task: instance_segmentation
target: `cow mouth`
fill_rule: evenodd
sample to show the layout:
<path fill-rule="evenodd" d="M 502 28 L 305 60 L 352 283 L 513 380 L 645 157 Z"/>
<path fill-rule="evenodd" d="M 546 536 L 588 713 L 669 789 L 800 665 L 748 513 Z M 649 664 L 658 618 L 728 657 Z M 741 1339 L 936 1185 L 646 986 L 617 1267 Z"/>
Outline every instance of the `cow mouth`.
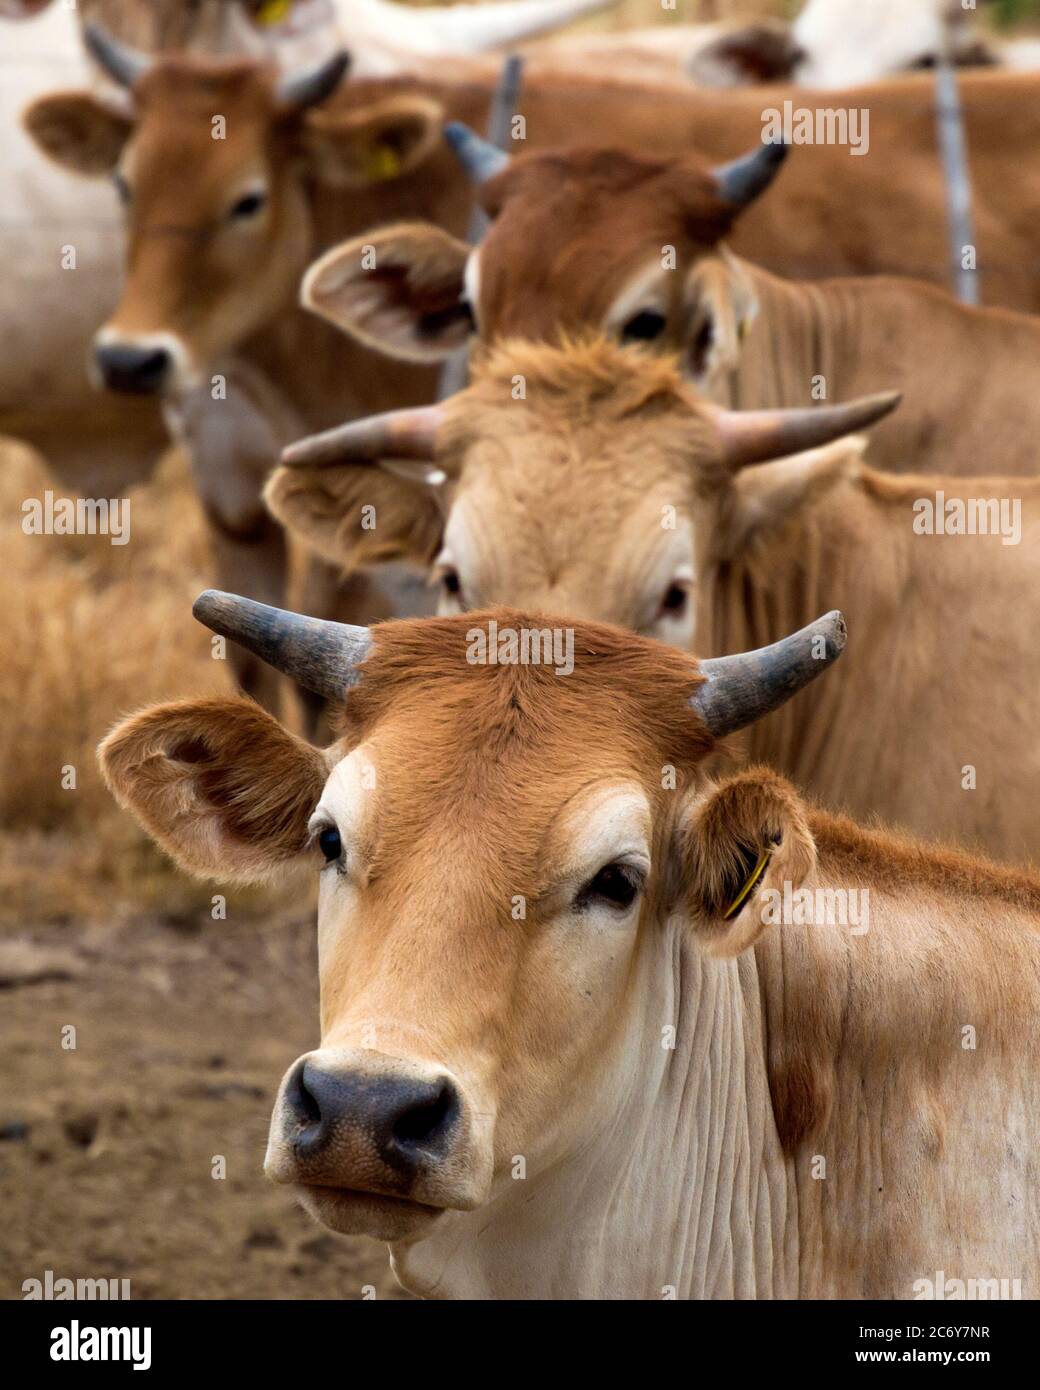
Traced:
<path fill-rule="evenodd" d="M 392 1241 L 423 1233 L 446 1210 L 407 1198 L 379 1194 L 352 1188 L 299 1184 L 296 1189 L 297 1197 L 306 1210 L 326 1227 L 340 1234 L 367 1235 L 378 1239 Z"/>

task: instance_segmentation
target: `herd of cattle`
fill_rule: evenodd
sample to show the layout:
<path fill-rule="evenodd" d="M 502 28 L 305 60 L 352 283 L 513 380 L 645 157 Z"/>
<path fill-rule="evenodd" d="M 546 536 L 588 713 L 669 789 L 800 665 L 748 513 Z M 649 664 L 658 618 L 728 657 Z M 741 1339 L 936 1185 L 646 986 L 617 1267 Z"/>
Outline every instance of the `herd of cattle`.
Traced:
<path fill-rule="evenodd" d="M 262 881 L 306 860 L 319 869 L 320 1046 L 292 1064 L 277 1094 L 265 1168 L 330 1229 L 385 1239 L 403 1285 L 428 1297 L 952 1297 L 1040 1294 L 1038 1167 L 1040 924 L 1037 640 L 1040 395 L 1040 80 L 1030 47 L 994 49 L 942 0 L 809 0 L 796 24 L 715 25 L 529 40 L 605 0 L 537 0 L 407 11 L 384 0 L 0 1 L 0 59 L 14 76 L 3 249 L 23 270 L 0 288 L 9 352 L 0 370 L 0 430 L 29 439 L 74 486 L 126 486 L 169 432 L 184 446 L 212 537 L 216 580 L 195 615 L 225 639 L 244 697 L 150 707 L 116 726 L 99 753 L 112 793 L 181 866 L 224 883 Z M 940 54 L 958 60 L 983 308 L 954 300 L 932 74 Z M 864 143 L 766 143 L 763 123 L 782 106 L 863 114 Z M 487 51 L 521 42 L 527 62 L 518 96 Z M 297 614 L 286 607 L 295 552 L 308 556 Z M 277 717 L 297 692 L 306 739 Z M 73 249 L 74 279 L 54 271 Z"/>

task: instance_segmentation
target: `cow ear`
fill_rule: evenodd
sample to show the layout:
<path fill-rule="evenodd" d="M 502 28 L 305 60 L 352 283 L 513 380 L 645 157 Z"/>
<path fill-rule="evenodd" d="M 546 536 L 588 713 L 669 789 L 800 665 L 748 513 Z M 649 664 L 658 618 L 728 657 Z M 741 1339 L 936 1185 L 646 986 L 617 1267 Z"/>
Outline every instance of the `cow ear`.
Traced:
<path fill-rule="evenodd" d="M 766 768 L 752 768 L 710 787 L 694 804 L 685 827 L 684 859 L 687 866 L 687 898 L 695 936 L 708 954 L 718 957 L 733 957 L 752 946 L 774 919 L 771 910 L 785 882 L 796 889 L 815 866 L 816 853 L 804 806 L 789 783 Z"/>
<path fill-rule="evenodd" d="M 338 465 L 278 467 L 264 489 L 265 502 L 275 518 L 319 556 L 347 571 L 369 564 L 402 559 L 428 568 L 441 545 L 444 517 L 440 496 L 444 475 L 431 466 L 420 476 L 406 476 L 374 463 L 346 463 Z"/>
<path fill-rule="evenodd" d="M 703 392 L 723 398 L 728 376 L 739 366 L 746 336 L 757 314 L 758 304 L 750 279 L 738 261 L 722 247 L 717 253 L 700 258 L 689 273 L 684 286 L 684 352 L 687 374 Z"/>
<path fill-rule="evenodd" d="M 687 65 L 687 73 L 698 85 L 712 87 L 753 85 L 791 80 L 804 53 L 794 36 L 790 25 L 782 21 L 767 20 L 731 29 L 709 43 L 695 53 Z"/>
<path fill-rule="evenodd" d="M 23 126 L 36 144 L 51 160 L 74 173 L 91 176 L 107 175 L 115 169 L 133 127 L 130 115 L 86 92 L 60 92 L 44 96 L 30 104 L 23 114 Z"/>
<path fill-rule="evenodd" d="M 199 700 L 154 706 L 121 723 L 99 746 L 99 759 L 104 777 L 115 797 L 174 860 L 192 874 L 241 882 L 262 882 L 281 864 L 298 859 L 306 850 L 308 820 L 320 797 L 328 772 L 323 754 L 283 728 L 271 715 L 246 700 Z"/>
<path fill-rule="evenodd" d="M 732 479 L 733 492 L 729 526 L 730 558 L 764 533 L 775 538 L 781 526 L 804 509 L 811 506 L 842 481 L 860 478 L 864 464 L 864 454 L 869 442 L 865 436 L 847 436 L 821 447 L 768 462 L 743 468 Z"/>
<path fill-rule="evenodd" d="M 464 274 L 471 247 L 439 228 L 424 224 L 409 224 L 380 230 L 335 247 L 309 268 L 302 285 L 300 302 L 364 344 L 404 360 L 428 363 L 443 361 L 467 341 L 473 321 L 463 301 Z"/>
<path fill-rule="evenodd" d="M 444 117 L 443 107 L 433 100 L 416 96 L 399 96 L 379 101 L 359 111 L 340 111 L 318 107 L 308 112 L 303 122 L 302 137 L 305 157 L 316 178 L 338 187 L 363 187 L 401 177 L 421 165 L 441 143 Z"/>

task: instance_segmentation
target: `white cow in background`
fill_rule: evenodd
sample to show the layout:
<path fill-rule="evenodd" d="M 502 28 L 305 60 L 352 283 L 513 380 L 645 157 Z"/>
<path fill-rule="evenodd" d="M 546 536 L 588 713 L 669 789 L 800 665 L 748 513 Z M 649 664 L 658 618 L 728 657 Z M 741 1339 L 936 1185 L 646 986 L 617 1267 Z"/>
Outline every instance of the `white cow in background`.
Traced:
<path fill-rule="evenodd" d="M 1032 40 L 993 41 L 979 24 L 975 7 L 967 8 L 958 0 L 808 0 L 790 29 L 799 52 L 790 76 L 804 86 L 834 88 L 865 84 L 884 77 L 934 66 L 941 52 L 946 28 L 952 58 L 958 65 L 987 65 L 1021 70 L 1040 66 L 1040 43 Z"/>

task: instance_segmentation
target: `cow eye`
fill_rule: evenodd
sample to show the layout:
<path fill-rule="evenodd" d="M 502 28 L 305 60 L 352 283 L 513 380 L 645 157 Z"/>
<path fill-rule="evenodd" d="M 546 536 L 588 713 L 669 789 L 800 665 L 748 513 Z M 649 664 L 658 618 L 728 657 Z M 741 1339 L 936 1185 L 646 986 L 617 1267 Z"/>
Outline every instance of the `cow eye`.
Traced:
<path fill-rule="evenodd" d="M 659 337 L 666 327 L 666 319 L 660 312 L 649 310 L 645 310 L 636 314 L 623 325 L 621 337 L 623 341 L 650 341 Z"/>
<path fill-rule="evenodd" d="M 459 571 L 452 562 L 447 552 L 441 552 L 431 570 L 428 582 L 431 587 L 439 589 L 443 599 L 453 611 L 472 606 L 466 598 Z"/>
<path fill-rule="evenodd" d="M 231 220 L 246 220 L 255 216 L 266 206 L 266 195 L 261 191 L 254 190 L 242 195 L 231 207 L 228 215 Z"/>
<path fill-rule="evenodd" d="M 679 617 L 685 612 L 688 601 L 688 591 L 682 584 L 674 583 L 666 590 L 661 603 L 661 616 Z"/>
<path fill-rule="evenodd" d="M 640 875 L 629 866 L 612 863 L 601 868 L 579 893 L 576 904 L 579 909 L 587 906 L 594 900 L 603 901 L 620 910 L 630 907 L 642 885 Z"/>
<path fill-rule="evenodd" d="M 332 862 L 340 857 L 342 850 L 341 838 L 338 829 L 333 826 L 328 826 L 322 829 L 318 837 L 319 846 L 327 862 Z"/>

